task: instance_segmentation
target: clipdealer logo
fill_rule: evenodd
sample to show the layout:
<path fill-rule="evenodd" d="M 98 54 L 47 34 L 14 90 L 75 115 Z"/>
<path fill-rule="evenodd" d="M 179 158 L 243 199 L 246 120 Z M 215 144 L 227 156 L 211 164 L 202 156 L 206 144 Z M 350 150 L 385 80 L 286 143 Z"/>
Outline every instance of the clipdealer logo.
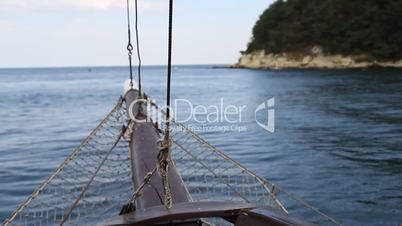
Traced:
<path fill-rule="evenodd" d="M 256 109 L 254 115 L 256 123 L 261 127 L 269 132 L 274 133 L 275 131 L 275 108 L 274 110 L 275 104 L 275 98 L 273 97 L 269 99 L 260 104 Z M 267 115 L 267 120 L 265 125 L 265 123 L 260 121 L 257 117 L 257 113 L 262 111 L 266 111 Z"/>
<path fill-rule="evenodd" d="M 223 132 L 232 131 L 236 131 L 240 132 L 247 131 L 247 126 L 242 125 L 243 117 L 248 105 L 226 105 L 222 97 L 218 105 L 193 105 L 189 100 L 183 99 L 175 99 L 173 107 L 169 108 L 171 113 L 176 122 L 183 123 L 193 123 L 188 125 L 192 129 L 199 132 L 204 131 L 218 131 Z M 272 133 L 275 131 L 275 98 L 273 97 L 258 105 L 254 112 L 255 123 L 265 130 Z M 136 100 L 131 103 L 129 107 L 129 116 L 134 122 L 139 123 L 149 122 L 153 121 L 151 117 L 155 114 L 155 110 L 150 106 L 153 106 L 149 100 Z M 156 112 L 157 116 L 155 117 L 164 123 L 165 119 L 161 112 Z M 143 116 L 138 119 L 137 115 L 140 107 L 145 114 L 139 114 Z M 182 114 L 177 115 L 177 108 L 180 108 Z M 261 115 L 261 113 L 266 113 L 266 117 L 256 117 Z M 166 107 L 162 107 L 161 110 L 166 112 Z"/>

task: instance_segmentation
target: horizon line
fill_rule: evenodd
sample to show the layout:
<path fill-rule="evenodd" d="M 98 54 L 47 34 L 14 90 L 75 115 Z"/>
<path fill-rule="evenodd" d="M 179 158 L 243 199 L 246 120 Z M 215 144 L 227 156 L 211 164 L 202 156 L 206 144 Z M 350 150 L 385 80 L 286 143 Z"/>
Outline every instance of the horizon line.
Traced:
<path fill-rule="evenodd" d="M 0 70 L 21 69 L 47 69 L 68 68 L 107 68 L 126 67 L 130 67 L 127 65 L 86 65 L 88 66 L 79 65 L 75 66 L 71 65 L 66 65 L 68 66 L 36 66 L 8 67 L 0 67 Z M 183 66 L 221 66 L 232 65 L 228 63 L 212 63 L 210 64 L 175 64 L 171 65 L 174 67 Z M 168 66 L 165 64 L 145 64 L 147 65 L 142 65 L 142 67 L 159 67 Z M 138 65 L 133 65 L 134 68 L 138 67 Z"/>

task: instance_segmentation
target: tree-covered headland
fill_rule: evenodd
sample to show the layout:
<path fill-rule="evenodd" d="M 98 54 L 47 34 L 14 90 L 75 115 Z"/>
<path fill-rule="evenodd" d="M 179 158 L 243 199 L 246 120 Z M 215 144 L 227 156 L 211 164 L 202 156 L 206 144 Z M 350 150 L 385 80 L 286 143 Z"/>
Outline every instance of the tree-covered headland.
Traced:
<path fill-rule="evenodd" d="M 253 37 L 245 52 L 250 53 L 256 50 L 264 50 L 269 53 L 302 53 L 309 50 L 314 46 L 320 46 L 325 54 L 360 55 L 364 55 L 371 60 L 393 60 L 402 59 L 402 0 L 277 0 L 262 14 L 253 29 Z"/>

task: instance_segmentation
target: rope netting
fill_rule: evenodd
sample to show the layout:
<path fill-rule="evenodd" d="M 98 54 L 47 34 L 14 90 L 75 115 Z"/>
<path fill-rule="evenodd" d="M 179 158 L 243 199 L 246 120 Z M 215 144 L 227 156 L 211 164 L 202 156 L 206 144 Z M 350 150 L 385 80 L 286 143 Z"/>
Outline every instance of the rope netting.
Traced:
<path fill-rule="evenodd" d="M 212 201 L 220 200 L 256 203 L 266 206 L 272 206 L 287 211 L 276 197 L 275 188 L 270 184 L 266 183 L 256 176 L 235 162 L 223 153 L 211 146 L 206 142 L 181 124 L 173 123 L 171 127 L 173 143 L 171 153 L 174 163 L 190 195 L 192 201 L 203 201 L 207 200 Z M 204 219 L 204 222 L 208 222 L 212 225 L 233 225 L 226 221 L 220 218 L 215 218 L 211 219 Z"/>
<path fill-rule="evenodd" d="M 3 223 L 5 225 L 60 225 L 63 221 L 65 225 L 84 225 L 89 223 L 98 222 L 103 219 L 118 215 L 122 205 L 133 192 L 130 162 L 128 158 L 128 143 L 122 136 L 123 126 L 127 120 L 126 110 L 122 105 L 122 100 L 120 99 L 117 104 L 109 114 L 90 134 L 40 186 L 32 193 L 12 215 L 12 216 Z"/>
<path fill-rule="evenodd" d="M 261 204 L 261 205 L 274 207 L 288 213 L 287 205 L 293 207 L 291 213 L 313 222 L 323 225 L 342 225 L 340 223 L 303 200 L 265 179 L 260 177 L 236 161 L 231 158 L 225 153 L 209 143 L 183 124 L 177 122 L 172 119 L 170 131 L 173 144 L 171 151 L 172 159 L 193 201 L 220 200 L 236 201 Z M 164 123 L 160 121 L 165 112 L 150 100 L 150 109 L 148 113 L 158 126 L 163 127 Z M 224 225 L 228 224 L 227 222 L 218 220 L 219 225 Z M 164 127 L 159 129 L 164 132 Z"/>
<path fill-rule="evenodd" d="M 71 154 L 65 160 L 22 204 L 2 225 L 90 225 L 118 215 L 123 207 L 134 193 L 129 155 L 129 138 L 123 134 L 124 128 L 128 126 L 127 110 L 124 106 L 122 98 L 109 114 Z M 171 138 L 173 143 L 171 147 L 171 158 L 178 171 L 192 201 L 221 200 L 226 200 L 256 203 L 273 207 L 286 211 L 278 196 L 286 195 L 285 202 L 296 201 L 327 220 L 332 221 L 329 217 L 288 193 L 284 192 L 278 187 L 258 176 L 201 138 L 182 124 L 172 121 L 170 127 Z M 147 104 L 149 118 L 157 125 L 163 125 L 164 112 L 159 109 L 155 104 Z M 226 225 L 225 221 L 213 219 L 204 222 L 214 222 L 210 225 Z M 321 223 L 325 221 L 313 219 Z M 163 131 L 163 127 L 158 130 Z"/>

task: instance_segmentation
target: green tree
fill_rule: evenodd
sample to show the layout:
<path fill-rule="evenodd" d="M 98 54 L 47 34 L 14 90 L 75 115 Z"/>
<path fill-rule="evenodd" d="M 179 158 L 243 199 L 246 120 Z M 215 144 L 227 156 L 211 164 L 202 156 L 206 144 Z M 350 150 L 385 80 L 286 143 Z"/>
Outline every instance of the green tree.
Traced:
<path fill-rule="evenodd" d="M 251 52 L 257 50 L 264 50 L 271 53 L 290 52 L 303 52 L 315 45 L 320 45 L 326 53 L 333 54 L 364 54 L 374 59 L 402 59 L 402 0 L 286 0 L 277 0 L 267 9 L 262 14 L 253 29 L 253 37 L 249 44 L 246 52 Z"/>

